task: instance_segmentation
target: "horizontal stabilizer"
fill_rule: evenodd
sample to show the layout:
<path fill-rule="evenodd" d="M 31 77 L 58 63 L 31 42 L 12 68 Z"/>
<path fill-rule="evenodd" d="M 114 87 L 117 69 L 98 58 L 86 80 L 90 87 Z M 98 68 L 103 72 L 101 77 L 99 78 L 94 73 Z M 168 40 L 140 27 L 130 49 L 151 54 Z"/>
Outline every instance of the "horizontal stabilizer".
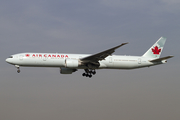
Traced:
<path fill-rule="evenodd" d="M 166 57 L 160 58 L 152 60 L 149 61 L 151 62 L 160 62 L 167 59 L 174 57 L 175 56 L 168 56 Z"/>

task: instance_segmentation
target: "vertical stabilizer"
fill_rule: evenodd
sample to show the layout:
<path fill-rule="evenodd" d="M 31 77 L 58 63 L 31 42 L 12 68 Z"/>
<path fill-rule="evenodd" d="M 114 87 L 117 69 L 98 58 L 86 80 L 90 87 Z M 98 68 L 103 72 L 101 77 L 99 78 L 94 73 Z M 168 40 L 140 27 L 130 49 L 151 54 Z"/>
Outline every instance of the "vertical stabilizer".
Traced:
<path fill-rule="evenodd" d="M 159 58 L 162 52 L 164 45 L 166 41 L 166 38 L 165 37 L 161 37 L 147 52 L 143 55 L 143 57 L 154 58 Z"/>

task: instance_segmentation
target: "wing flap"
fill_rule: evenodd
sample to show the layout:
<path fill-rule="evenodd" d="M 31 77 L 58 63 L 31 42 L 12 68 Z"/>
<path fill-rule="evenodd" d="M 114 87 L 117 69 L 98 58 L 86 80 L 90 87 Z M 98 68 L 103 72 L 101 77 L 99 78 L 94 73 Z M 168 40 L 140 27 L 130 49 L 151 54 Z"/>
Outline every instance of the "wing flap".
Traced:
<path fill-rule="evenodd" d="M 160 62 L 164 60 L 170 59 L 171 58 L 175 56 L 166 56 L 168 57 L 157 58 L 159 59 L 150 60 L 150 62 Z"/>

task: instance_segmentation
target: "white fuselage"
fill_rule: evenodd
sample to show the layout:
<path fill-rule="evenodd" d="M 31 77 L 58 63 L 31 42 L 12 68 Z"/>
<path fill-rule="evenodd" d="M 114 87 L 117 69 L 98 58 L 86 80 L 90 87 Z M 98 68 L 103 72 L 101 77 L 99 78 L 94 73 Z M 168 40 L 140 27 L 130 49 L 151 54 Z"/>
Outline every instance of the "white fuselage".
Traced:
<path fill-rule="evenodd" d="M 66 62 L 65 64 L 66 59 L 76 60 L 80 61 L 80 58 L 83 58 L 88 56 L 91 54 L 77 54 L 51 53 L 19 53 L 21 54 L 16 54 L 11 56 L 11 57 L 6 59 L 7 62 L 14 65 L 32 67 L 66 67 Z M 133 69 L 138 68 L 147 67 L 159 64 L 161 64 L 165 63 L 165 61 L 159 62 L 150 62 L 151 59 L 149 58 L 138 56 L 125 56 L 113 55 L 107 57 L 103 60 L 99 61 L 100 65 L 98 68 L 99 69 Z M 78 67 L 74 67 L 74 68 L 81 69 L 86 69 L 87 66 L 79 65 Z"/>
<path fill-rule="evenodd" d="M 112 55 L 115 51 L 117 49 L 129 43 L 123 43 L 120 45 L 111 48 L 101 52 L 94 54 L 75 54 L 55 53 L 23 53 L 12 55 L 8 58 L 5 61 L 13 65 L 17 68 L 17 72 L 20 73 L 20 68 L 21 66 L 30 67 L 59 67 L 60 69 L 60 73 L 63 74 L 71 74 L 79 69 L 84 69 L 85 72 L 81 75 L 83 76 L 91 78 L 92 76 L 96 74 L 96 69 L 135 69 L 144 67 L 148 67 L 160 64 L 166 63 L 168 59 L 174 57 L 172 56 L 160 57 L 161 54 L 166 40 L 166 38 L 162 37 L 146 52 L 141 56 L 128 56 Z"/>

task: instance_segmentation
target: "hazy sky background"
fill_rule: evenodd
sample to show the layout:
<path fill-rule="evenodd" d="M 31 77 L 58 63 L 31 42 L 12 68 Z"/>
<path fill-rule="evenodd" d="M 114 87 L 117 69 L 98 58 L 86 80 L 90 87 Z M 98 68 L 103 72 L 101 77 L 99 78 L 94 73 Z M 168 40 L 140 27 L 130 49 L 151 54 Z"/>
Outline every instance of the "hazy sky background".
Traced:
<path fill-rule="evenodd" d="M 180 49 L 180 1 L 178 0 L 91 0 L 65 0 L 33 0 L 29 1 L 21 0 L 0 0 L 0 7 L 0 64 L 0 120 L 180 120 L 180 59 L 179 55 Z M 80 75 L 85 71 L 80 70 L 70 75 L 63 75 L 59 74 L 59 68 L 21 68 L 21 73 L 17 74 L 17 69 L 13 66 L 6 63 L 4 60 L 12 54 L 24 52 L 48 52 L 71 53 L 96 53 L 118 45 L 124 42 L 129 42 L 129 44 L 118 49 L 114 54 L 125 55 L 142 55 L 162 36 L 167 37 L 167 41 L 162 56 L 173 55 L 176 57 L 169 60 L 167 64 L 146 68 L 134 70 L 98 70 L 96 75 L 89 79 Z"/>

